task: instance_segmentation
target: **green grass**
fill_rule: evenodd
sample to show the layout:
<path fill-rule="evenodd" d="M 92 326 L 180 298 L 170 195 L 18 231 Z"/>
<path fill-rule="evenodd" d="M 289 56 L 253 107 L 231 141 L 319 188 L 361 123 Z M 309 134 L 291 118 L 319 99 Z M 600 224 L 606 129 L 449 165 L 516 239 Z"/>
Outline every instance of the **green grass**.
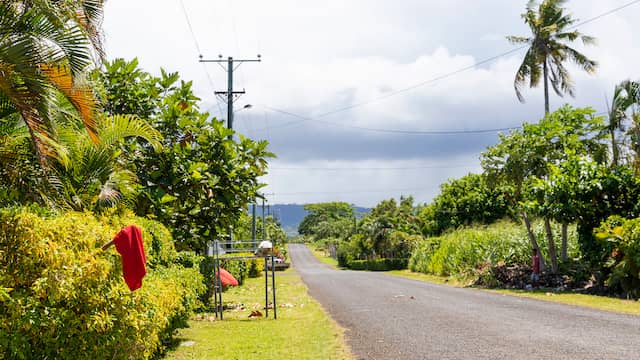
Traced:
<path fill-rule="evenodd" d="M 640 315 L 640 301 L 626 300 L 602 296 L 589 295 L 566 292 L 557 292 L 546 290 L 536 290 L 488 289 L 474 288 L 476 289 L 506 295 L 530 298 L 541 300 L 608 311 L 636 315 Z M 459 287 L 465 287 L 466 284 L 451 278 L 412 272 L 409 270 L 402 270 L 398 271 L 389 271 L 388 274 L 427 282 Z"/>
<path fill-rule="evenodd" d="M 284 272 L 277 272 L 277 320 L 273 320 L 270 308 L 269 318 L 248 318 L 250 312 L 258 310 L 264 314 L 264 278 L 247 279 L 243 287 L 233 288 L 223 294 L 224 304 L 237 304 L 236 310 L 228 310 L 224 312 L 224 321 L 215 321 L 212 316 L 197 316 L 189 322 L 190 327 L 179 331 L 177 339 L 181 344 L 167 354 L 166 359 L 339 359 L 353 359 L 343 339 L 343 330 L 332 320 L 315 300 L 307 294 L 307 289 L 298 274 L 292 268 Z"/>
<path fill-rule="evenodd" d="M 328 265 L 334 269 L 338 270 L 342 269 L 338 264 L 337 260 L 326 255 L 326 253 L 321 250 L 317 250 L 313 245 L 307 245 L 307 246 L 315 257 L 321 262 Z"/>

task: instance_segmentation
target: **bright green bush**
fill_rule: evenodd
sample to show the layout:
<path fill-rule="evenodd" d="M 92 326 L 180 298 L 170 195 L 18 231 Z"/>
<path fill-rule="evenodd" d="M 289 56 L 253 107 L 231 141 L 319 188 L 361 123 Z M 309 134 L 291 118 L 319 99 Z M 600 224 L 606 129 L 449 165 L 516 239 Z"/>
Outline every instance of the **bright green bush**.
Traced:
<path fill-rule="evenodd" d="M 181 251 L 177 253 L 175 260 L 174 258 L 174 263 L 179 264 L 186 268 L 198 268 L 200 263 L 204 257 L 197 254 L 193 251 Z"/>
<path fill-rule="evenodd" d="M 162 226 L 139 218 L 135 222 L 142 226 L 146 252 L 151 260 L 142 288 L 134 292 L 129 291 L 122 278 L 121 258 L 113 248 L 103 252 L 99 247 L 113 238 L 123 223 L 129 224 L 132 218 L 112 219 L 108 223 L 87 213 L 68 213 L 55 217 L 42 217 L 24 209 L 0 210 L 0 289 L 4 289 L 0 294 L 0 358 L 31 359 L 146 359 L 163 350 L 164 342 L 177 327 L 184 326 L 189 313 L 197 304 L 197 293 L 202 291 L 202 278 L 197 271 L 179 266 L 165 267 L 160 265 L 174 254 L 173 245 L 162 237 L 167 232 Z"/>
<path fill-rule="evenodd" d="M 264 271 L 264 266 L 265 262 L 264 258 L 226 260 L 222 257 L 220 266 L 233 275 L 238 281 L 241 286 L 246 278 L 255 277 L 259 277 L 262 275 L 261 271 Z M 253 255 L 249 253 L 238 253 L 233 256 L 245 256 L 249 257 Z"/>
<path fill-rule="evenodd" d="M 383 271 L 398 270 L 402 270 L 407 268 L 408 263 L 408 259 L 384 258 L 385 259 L 363 260 L 352 260 L 347 263 L 347 267 L 353 270 Z"/>
<path fill-rule="evenodd" d="M 627 297 L 640 298 L 640 218 L 632 219 L 626 219 L 616 216 L 610 218 L 606 221 L 596 230 L 597 238 L 603 243 L 603 247 L 608 250 L 609 254 L 605 263 L 605 267 L 608 271 L 608 275 L 605 283 L 612 291 L 623 295 Z"/>

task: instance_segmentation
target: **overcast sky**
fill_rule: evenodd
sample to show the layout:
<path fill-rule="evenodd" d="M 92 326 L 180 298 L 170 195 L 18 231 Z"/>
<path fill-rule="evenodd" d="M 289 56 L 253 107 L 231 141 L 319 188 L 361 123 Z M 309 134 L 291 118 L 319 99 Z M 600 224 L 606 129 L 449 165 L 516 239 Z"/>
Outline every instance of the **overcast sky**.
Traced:
<path fill-rule="evenodd" d="M 180 73 L 182 78 L 193 81 L 195 93 L 202 99 L 202 108 L 220 119 L 226 119 L 226 105 L 215 98 L 213 92 L 227 89 L 226 71 L 216 64 L 198 63 L 200 53 L 207 59 L 232 56 L 237 59 L 250 59 L 261 53 L 262 63 L 246 63 L 235 70 L 235 89 L 247 91 L 235 104 L 238 110 L 248 103 L 254 106 L 237 112 L 233 128 L 252 139 L 266 139 L 277 158 L 271 161 L 269 175 L 264 178 L 270 204 L 339 201 L 370 207 L 385 199 L 412 195 L 418 204 L 428 202 L 439 193 L 440 183 L 480 170 L 479 155 L 486 147 L 497 142 L 497 131 L 483 132 L 473 131 L 509 128 L 538 120 L 543 114 L 543 88 L 525 90 L 526 104 L 519 103 L 513 89 L 513 79 L 525 51 L 516 51 L 476 67 L 472 65 L 516 49 L 505 40 L 505 35 L 530 35 L 520 17 L 528 0 L 329 0 L 321 1 L 275 0 L 268 1 L 248 0 L 107 0 L 104 23 L 108 58 L 138 58 L 143 68 L 156 75 L 161 67 Z M 633 1 L 629 0 L 573 0 L 566 3 L 570 13 L 581 21 L 600 17 L 579 27 L 580 32 L 597 37 L 599 45 L 586 48 L 576 42 L 575 47 L 600 64 L 597 75 L 590 75 L 570 67 L 576 86 L 576 98 L 551 96 L 552 109 L 566 103 L 576 106 L 591 106 L 599 112 L 606 111 L 605 98 L 622 79 L 639 79 L 640 39 L 640 2 L 605 16 L 599 16 Z M 445 133 L 464 130 L 469 133 Z"/>

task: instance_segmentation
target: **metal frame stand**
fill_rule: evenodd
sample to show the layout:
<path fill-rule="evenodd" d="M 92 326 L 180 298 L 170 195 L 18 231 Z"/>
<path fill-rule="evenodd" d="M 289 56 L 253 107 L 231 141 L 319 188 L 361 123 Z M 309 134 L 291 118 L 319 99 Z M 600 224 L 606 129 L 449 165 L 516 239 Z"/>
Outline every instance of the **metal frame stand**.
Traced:
<path fill-rule="evenodd" d="M 272 248 L 269 255 L 261 256 L 240 256 L 220 257 L 220 250 L 223 245 L 225 253 L 235 253 L 250 252 L 255 254 L 258 249 L 258 245 L 261 241 L 236 241 L 222 242 L 215 239 L 213 252 L 214 260 L 214 269 L 215 273 L 214 282 L 214 310 L 216 319 L 223 320 L 223 311 L 224 309 L 222 295 L 222 284 L 220 276 L 220 260 L 241 260 L 264 259 L 265 283 L 265 317 L 269 317 L 269 267 L 268 265 L 269 259 L 271 264 L 272 294 L 273 318 L 277 319 L 276 285 L 275 268 L 275 255 Z M 234 248 L 234 245 L 249 245 L 249 247 L 238 249 Z"/>

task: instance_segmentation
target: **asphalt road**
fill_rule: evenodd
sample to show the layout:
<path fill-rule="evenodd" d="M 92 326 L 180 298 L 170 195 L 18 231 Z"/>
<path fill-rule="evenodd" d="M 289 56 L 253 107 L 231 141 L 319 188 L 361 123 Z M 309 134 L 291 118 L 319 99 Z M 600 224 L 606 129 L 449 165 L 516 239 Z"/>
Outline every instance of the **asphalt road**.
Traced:
<path fill-rule="evenodd" d="M 291 244 L 288 249 L 293 265 L 301 275 L 310 292 L 341 326 L 345 327 L 347 340 L 357 359 L 603 359 L 640 359 L 640 317 L 606 312 L 534 300 L 494 294 L 476 290 L 448 287 L 376 273 L 347 271 L 336 271 L 317 261 L 304 245 Z"/>

